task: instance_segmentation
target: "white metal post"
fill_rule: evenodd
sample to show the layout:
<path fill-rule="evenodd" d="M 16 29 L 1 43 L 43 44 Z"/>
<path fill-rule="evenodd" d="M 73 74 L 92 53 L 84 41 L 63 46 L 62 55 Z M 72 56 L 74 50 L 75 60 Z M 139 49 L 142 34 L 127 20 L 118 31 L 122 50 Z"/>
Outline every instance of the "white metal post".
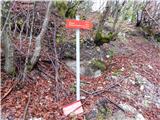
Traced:
<path fill-rule="evenodd" d="M 79 100 L 80 100 L 80 29 L 76 29 L 76 99 Z M 78 15 L 76 15 L 76 20 L 79 20 L 80 18 L 80 16 Z"/>

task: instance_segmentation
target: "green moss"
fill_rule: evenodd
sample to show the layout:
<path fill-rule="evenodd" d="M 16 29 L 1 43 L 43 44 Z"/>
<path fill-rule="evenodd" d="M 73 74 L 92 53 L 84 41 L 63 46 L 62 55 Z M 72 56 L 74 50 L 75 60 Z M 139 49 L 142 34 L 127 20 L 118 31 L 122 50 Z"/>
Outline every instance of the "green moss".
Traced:
<path fill-rule="evenodd" d="M 118 76 L 122 74 L 122 71 L 119 69 L 115 71 L 111 74 L 114 76 Z"/>
<path fill-rule="evenodd" d="M 76 93 L 76 85 L 74 84 L 72 84 L 70 88 L 70 91 L 74 93 Z"/>
<path fill-rule="evenodd" d="M 28 62 L 27 65 L 27 70 L 30 71 L 33 69 L 34 65 L 31 64 L 31 62 Z"/>
<path fill-rule="evenodd" d="M 157 42 L 160 42 L 160 37 L 158 37 L 157 40 Z"/>
<path fill-rule="evenodd" d="M 109 108 L 101 108 L 99 111 L 98 109 L 97 120 L 106 120 L 106 116 L 110 116 L 112 114 L 112 110 Z"/>
<path fill-rule="evenodd" d="M 71 4 L 67 4 L 67 0 L 57 0 L 56 2 L 56 6 L 60 15 L 67 18 L 75 18 L 75 17 L 77 10 L 77 5 L 79 4 L 76 4 L 77 1 L 74 2 L 76 3 Z M 75 7 L 74 5 L 75 4 Z"/>
<path fill-rule="evenodd" d="M 92 61 L 91 62 L 91 66 L 95 68 L 96 69 L 100 69 L 101 71 L 105 71 L 106 69 L 106 67 L 105 62 L 104 62 L 100 60 L 94 60 Z"/>
<path fill-rule="evenodd" d="M 107 52 L 107 54 L 111 57 L 109 58 L 113 58 L 114 54 L 114 51 L 111 49 L 110 48 Z"/>
<path fill-rule="evenodd" d="M 95 38 L 95 44 L 97 45 L 101 45 L 105 43 L 109 43 L 110 41 L 114 40 L 117 35 L 117 33 L 109 32 L 107 35 L 102 32 L 102 30 L 98 30 L 100 31 L 97 31 Z"/>
<path fill-rule="evenodd" d="M 67 1 L 59 1 L 57 0 L 56 3 L 55 3 L 57 8 L 60 15 L 64 17 L 68 7 L 67 6 Z"/>
<path fill-rule="evenodd" d="M 145 27 L 143 26 L 142 28 L 144 32 L 148 34 L 150 36 L 154 36 L 154 32 L 152 31 L 151 27 L 147 26 Z"/>
<path fill-rule="evenodd" d="M 14 77 L 16 76 L 16 71 L 17 70 L 13 69 L 10 74 Z"/>
<path fill-rule="evenodd" d="M 154 38 L 155 38 L 157 42 L 160 42 L 160 33 L 156 34 L 155 34 Z"/>

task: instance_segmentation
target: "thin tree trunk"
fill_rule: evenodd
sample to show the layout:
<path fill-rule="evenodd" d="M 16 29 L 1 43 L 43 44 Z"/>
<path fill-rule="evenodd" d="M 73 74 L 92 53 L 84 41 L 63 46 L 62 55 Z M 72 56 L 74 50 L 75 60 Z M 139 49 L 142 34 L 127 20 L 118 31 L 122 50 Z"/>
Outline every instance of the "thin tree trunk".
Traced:
<path fill-rule="evenodd" d="M 38 60 L 40 55 L 41 49 L 41 41 L 47 29 L 47 27 L 48 23 L 51 10 L 52 5 L 52 1 L 49 1 L 48 7 L 46 13 L 44 21 L 42 27 L 40 34 L 38 35 L 35 41 L 36 41 L 35 46 L 35 50 L 32 58 L 31 59 L 31 68 L 29 69 L 32 69 Z"/>
<path fill-rule="evenodd" d="M 116 23 L 117 23 L 119 15 L 120 10 L 119 9 L 119 1 L 116 1 L 116 6 L 115 4 L 116 9 L 115 18 L 113 24 L 112 31 L 115 32 Z"/>
<path fill-rule="evenodd" d="M 7 16 L 6 18 L 2 19 L 1 27 L 4 27 L 1 30 L 1 35 L 0 33 L 1 38 L 2 42 L 1 40 L 2 46 L 4 46 L 5 62 L 4 68 L 7 73 L 9 74 L 13 74 L 15 73 L 14 58 L 14 51 L 12 42 L 9 36 L 9 23 L 8 25 L 9 21 L 11 12 L 11 10 L 13 7 L 15 3 L 15 0 L 12 5 L 11 3 L 9 7 L 9 8 L 5 8 L 6 10 L 8 9 Z M 3 13 L 2 11 L 2 17 L 4 17 L 6 13 Z M 0 3 L 2 4 L 6 4 L 4 0 L 3 2 Z"/>
<path fill-rule="evenodd" d="M 2 33 L 1 39 L 2 37 L 2 43 L 4 46 L 5 61 L 5 65 L 4 68 L 6 72 L 10 74 L 14 74 L 15 70 L 14 63 L 14 52 L 13 45 L 10 38 L 9 39 L 8 30 L 6 27 Z"/>
<path fill-rule="evenodd" d="M 116 5 L 114 6 L 116 6 L 116 10 L 115 17 L 113 24 L 112 31 L 115 32 L 116 25 L 118 21 L 119 16 L 121 12 L 121 10 L 125 3 L 125 2 L 124 0 L 121 6 L 120 5 L 119 1 L 116 1 Z"/>
<path fill-rule="evenodd" d="M 107 1 L 106 5 L 105 10 L 104 10 L 100 19 L 97 31 L 102 30 L 106 19 L 108 14 L 109 14 L 110 10 L 110 8 L 108 4 L 109 4 Z"/>

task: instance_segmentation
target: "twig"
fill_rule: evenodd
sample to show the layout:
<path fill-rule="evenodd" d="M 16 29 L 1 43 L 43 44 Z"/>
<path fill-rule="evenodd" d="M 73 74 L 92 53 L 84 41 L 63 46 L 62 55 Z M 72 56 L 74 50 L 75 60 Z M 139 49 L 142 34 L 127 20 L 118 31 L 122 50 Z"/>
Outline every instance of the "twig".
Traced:
<path fill-rule="evenodd" d="M 145 10 L 150 18 L 160 27 L 160 23 L 159 25 L 158 23 L 150 14 L 145 7 Z"/>
<path fill-rule="evenodd" d="M 26 76 L 27 70 L 27 63 L 28 65 L 30 51 L 32 42 L 32 37 L 33 39 L 32 35 L 33 31 L 34 17 L 35 5 L 35 1 L 34 3 L 33 14 L 33 18 L 31 26 L 30 36 L 28 49 L 27 54 L 27 56 L 25 60 L 25 66 L 22 80 L 24 80 Z M 27 24 L 29 24 L 29 19 L 27 16 L 28 19 Z M 28 13 L 29 14 L 29 10 Z M 28 16 L 29 16 L 30 15 L 28 15 Z M 27 36 L 27 35 L 26 34 L 26 36 Z"/>
<path fill-rule="evenodd" d="M 113 85 L 110 87 L 111 86 L 107 87 L 103 88 L 105 89 L 95 91 L 93 92 L 89 92 L 82 89 L 80 90 L 83 92 L 90 95 L 95 95 L 93 96 L 99 95 L 107 91 L 112 88 L 117 87 L 115 86 L 119 86 L 119 84 L 115 84 Z"/>
<path fill-rule="evenodd" d="M 70 70 L 67 65 L 54 57 L 51 58 L 55 60 L 65 67 L 65 69 L 69 72 L 75 77 L 76 77 L 75 73 L 72 73 L 74 72 Z M 52 63 L 51 59 L 50 61 L 48 60 L 42 60 L 42 62 L 51 62 Z"/>
<path fill-rule="evenodd" d="M 118 105 L 112 101 L 110 99 L 106 98 L 107 97 L 103 95 L 101 96 L 105 97 L 105 99 L 118 108 L 122 111 L 125 112 L 125 110 L 123 109 Z"/>
<path fill-rule="evenodd" d="M 29 104 L 31 100 L 31 93 L 29 91 L 28 101 L 25 107 L 23 115 L 23 119 L 21 120 L 26 120 L 27 111 L 28 111 Z"/>
<path fill-rule="evenodd" d="M 43 73 L 43 74 L 48 75 L 46 76 L 52 79 L 54 79 L 54 76 L 51 75 L 44 71 L 38 67 L 37 66 L 38 70 L 39 71 Z"/>
<path fill-rule="evenodd" d="M 14 83 L 16 84 L 13 84 L 13 85 L 3 96 L 0 101 L 1 101 L 9 95 L 13 89 L 17 84 L 19 81 L 19 80 Z"/>

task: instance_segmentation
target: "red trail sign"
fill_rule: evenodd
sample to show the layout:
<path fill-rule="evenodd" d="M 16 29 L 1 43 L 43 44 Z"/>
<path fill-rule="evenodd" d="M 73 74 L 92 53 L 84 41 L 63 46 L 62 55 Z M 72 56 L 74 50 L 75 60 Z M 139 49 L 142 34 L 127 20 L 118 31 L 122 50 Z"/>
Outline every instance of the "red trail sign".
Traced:
<path fill-rule="evenodd" d="M 66 22 L 66 28 L 70 28 L 81 29 L 85 29 L 90 30 L 93 26 L 93 24 L 89 21 L 83 20 L 79 20 L 67 19 Z"/>

